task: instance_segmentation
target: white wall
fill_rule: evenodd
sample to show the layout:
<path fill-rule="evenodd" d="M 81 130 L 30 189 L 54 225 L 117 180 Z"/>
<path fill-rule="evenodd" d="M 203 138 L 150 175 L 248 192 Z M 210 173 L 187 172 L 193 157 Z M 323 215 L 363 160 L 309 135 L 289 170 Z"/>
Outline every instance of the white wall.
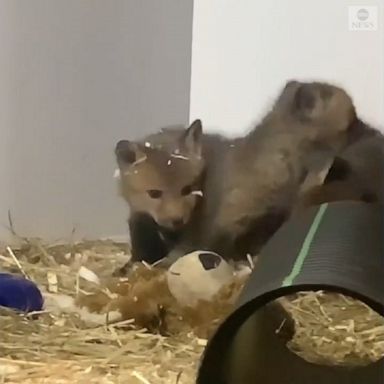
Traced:
<path fill-rule="evenodd" d="M 53 239 L 69 236 L 74 226 L 80 237 L 106 237 L 126 234 L 127 207 L 117 195 L 113 175 L 115 164 L 113 151 L 116 141 L 122 138 L 135 138 L 144 131 L 148 132 L 166 124 L 188 123 L 192 14 L 192 1 L 163 0 L 159 2 L 151 0 L 0 0 L 0 241 L 6 239 L 7 210 L 11 209 L 17 227 L 21 234 Z"/>
<path fill-rule="evenodd" d="M 207 128 L 236 134 L 248 129 L 262 116 L 286 80 L 291 78 L 306 79 L 321 79 L 341 84 L 353 95 L 359 114 L 371 122 L 384 128 L 384 53 L 383 8 L 379 8 L 380 17 L 378 31 L 348 31 L 348 5 L 381 5 L 383 0 L 369 1 L 323 0 L 194 0 L 194 13 L 192 55 L 192 80 L 190 118 L 200 117 Z"/>

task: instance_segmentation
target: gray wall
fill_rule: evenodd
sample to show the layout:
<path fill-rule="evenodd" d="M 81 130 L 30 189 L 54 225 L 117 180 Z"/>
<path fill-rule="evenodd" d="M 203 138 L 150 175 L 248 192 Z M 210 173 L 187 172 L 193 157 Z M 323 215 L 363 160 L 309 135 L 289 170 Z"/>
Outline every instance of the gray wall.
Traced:
<path fill-rule="evenodd" d="M 117 195 L 114 181 L 112 177 L 115 166 L 113 152 L 115 142 L 122 138 L 132 138 L 166 124 L 187 123 L 189 110 L 190 76 L 192 25 L 192 0 L 0 0 L 0 172 L 1 179 L 0 202 L 0 240 L 6 240 L 7 210 L 11 210 L 17 229 L 24 235 L 41 237 L 52 240 L 69 236 L 74 225 L 79 235 L 90 238 L 126 235 L 127 208 Z"/>

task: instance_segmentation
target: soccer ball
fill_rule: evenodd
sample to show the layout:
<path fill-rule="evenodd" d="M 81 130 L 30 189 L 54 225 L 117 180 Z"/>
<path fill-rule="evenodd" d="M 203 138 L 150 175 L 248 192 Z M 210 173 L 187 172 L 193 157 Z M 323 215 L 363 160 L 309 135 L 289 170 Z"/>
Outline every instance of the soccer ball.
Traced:
<path fill-rule="evenodd" d="M 168 287 L 171 293 L 176 299 L 180 305 L 192 307 L 196 305 L 199 300 L 210 301 L 213 297 L 223 286 L 229 283 L 234 279 L 235 271 L 233 267 L 225 261 L 222 257 L 215 253 L 199 250 L 185 255 L 172 264 L 167 272 L 167 277 Z"/>

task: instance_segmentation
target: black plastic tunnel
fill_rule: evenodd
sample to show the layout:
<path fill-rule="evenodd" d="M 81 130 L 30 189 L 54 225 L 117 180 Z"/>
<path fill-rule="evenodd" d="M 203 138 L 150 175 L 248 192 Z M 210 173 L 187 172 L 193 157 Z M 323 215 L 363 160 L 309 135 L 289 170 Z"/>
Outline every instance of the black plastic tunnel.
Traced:
<path fill-rule="evenodd" d="M 290 351 L 286 345 L 286 339 L 292 337 L 294 330 L 293 321 L 283 309 L 274 300 L 296 292 L 321 290 L 342 293 L 362 301 L 383 316 L 384 312 L 384 240 L 383 211 L 380 205 L 349 202 L 338 202 L 314 207 L 285 223 L 276 233 L 264 248 L 259 258 L 257 267 L 251 275 L 232 314 L 224 321 L 208 343 L 200 364 L 197 381 L 198 384 L 359 384 L 384 384 L 384 358 L 369 365 L 350 368 L 344 367 L 335 367 L 310 363 Z M 246 343 L 240 347 L 240 356 L 234 356 L 232 350 L 234 341 L 242 328 L 247 327 L 252 330 L 252 345 Z M 283 319 L 287 320 L 279 336 L 276 331 Z M 237 375 L 233 375 L 234 358 L 239 366 Z"/>

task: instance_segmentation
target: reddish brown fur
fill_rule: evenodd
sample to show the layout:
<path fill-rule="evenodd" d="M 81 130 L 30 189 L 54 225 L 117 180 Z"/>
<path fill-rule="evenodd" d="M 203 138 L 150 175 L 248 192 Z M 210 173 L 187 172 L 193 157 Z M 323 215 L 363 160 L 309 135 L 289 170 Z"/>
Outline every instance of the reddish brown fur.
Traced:
<path fill-rule="evenodd" d="M 118 148 L 118 161 L 120 169 L 121 179 L 120 184 L 121 194 L 128 203 L 132 213 L 139 212 L 148 213 L 161 226 L 172 229 L 178 226 L 182 226 L 188 222 L 199 197 L 191 193 L 183 194 L 183 188 L 191 188 L 191 191 L 200 189 L 201 177 L 204 167 L 204 161 L 201 156 L 201 144 L 183 136 L 184 130 L 170 130 L 160 134 L 147 136 L 141 143 L 126 142 L 124 147 Z M 124 150 L 132 155 L 132 161 L 125 161 L 121 154 Z M 162 193 L 161 198 L 153 198 L 147 193 L 150 191 L 158 191 Z M 145 147 L 147 142 L 150 147 Z"/>
<path fill-rule="evenodd" d="M 202 135 L 201 121 L 197 120 L 187 130 L 183 129 L 170 128 L 148 136 L 139 142 L 120 141 L 116 147 L 116 155 L 122 177 L 120 182 L 121 192 L 131 209 L 129 223 L 131 238 L 133 261 L 143 260 L 152 263 L 164 258 L 186 231 L 186 226 L 195 221 L 191 217 L 197 218 L 204 192 L 201 190 L 206 179 L 214 180 L 216 174 L 222 174 L 215 171 L 223 155 L 223 149 L 230 147 L 225 139 L 217 135 Z M 116 273 L 125 275 L 128 265 Z M 161 192 L 161 196 L 152 197 L 153 191 Z"/>

